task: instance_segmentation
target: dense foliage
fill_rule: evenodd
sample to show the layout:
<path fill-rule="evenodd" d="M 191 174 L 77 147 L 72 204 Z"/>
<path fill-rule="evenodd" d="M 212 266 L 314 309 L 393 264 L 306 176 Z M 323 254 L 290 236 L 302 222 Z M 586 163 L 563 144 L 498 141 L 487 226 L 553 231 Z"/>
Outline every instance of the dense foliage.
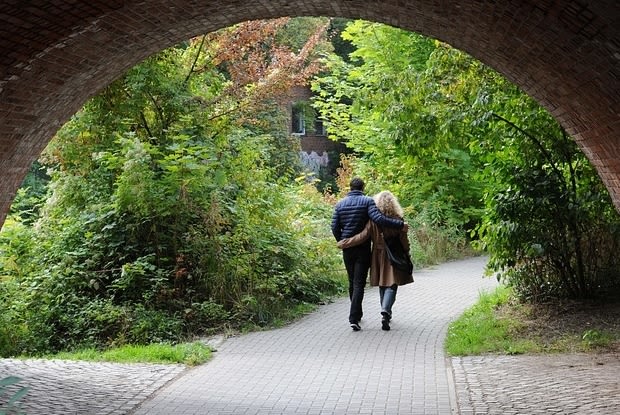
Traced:
<path fill-rule="evenodd" d="M 287 309 L 316 303 L 341 290 L 339 255 L 328 236 L 331 208 L 310 185 L 297 183 L 298 148 L 288 139 L 278 103 L 291 86 L 303 81 L 318 68 L 310 53 L 319 43 L 325 24 L 316 25 L 312 37 L 294 53 L 274 42 L 276 34 L 286 29 L 287 19 L 267 22 L 250 22 L 179 45 L 149 58 L 90 101 L 59 133 L 42 156 L 51 177 L 48 195 L 36 222 L 17 214 L 8 219 L 1 236 L 0 353 L 6 355 L 46 352 L 65 349 L 181 340 L 215 330 L 252 324 L 267 324 L 286 317 Z"/>
<path fill-rule="evenodd" d="M 620 218 L 598 176 L 581 151 L 546 111 L 499 75 L 467 55 L 437 41 L 383 25 L 366 22 L 304 18 L 248 22 L 192 40 L 151 57 L 97 95 L 57 133 L 19 195 L 0 235 L 0 355 L 35 354 L 64 349 L 182 340 L 229 327 L 273 323 L 286 317 L 288 310 L 306 307 L 341 291 L 343 265 L 328 228 L 333 202 L 347 191 L 348 179 L 355 174 L 366 178 L 369 194 L 388 188 L 399 197 L 411 228 L 412 254 L 417 265 L 437 262 L 471 253 L 472 242 L 490 254 L 489 272 L 496 272 L 526 298 L 581 297 L 602 293 L 619 284 Z M 300 176 L 297 144 L 288 137 L 282 107 L 291 86 L 304 84 L 320 71 L 313 84 L 316 109 L 327 123 L 330 136 L 346 143 L 354 155 L 343 156 L 334 191 L 321 194 Z"/>
<path fill-rule="evenodd" d="M 332 138 L 343 140 L 358 156 L 353 162 L 356 173 L 368 179 L 371 194 L 387 188 L 399 197 L 414 231 L 411 236 L 414 260 L 419 264 L 434 263 L 463 255 L 468 246 L 466 230 L 474 227 L 480 218 L 482 206 L 482 187 L 475 173 L 479 167 L 468 148 L 467 114 L 456 112 L 451 106 L 462 100 L 469 100 L 471 92 L 459 77 L 465 74 L 474 79 L 477 66 L 471 67 L 461 56 L 448 57 L 444 55 L 445 47 L 425 37 L 380 24 L 358 21 L 348 25 L 342 36 L 356 47 L 347 60 L 333 53 L 325 62 L 329 70 L 314 82 L 313 87 L 317 94 L 316 105 L 328 123 L 328 130 Z"/>
<path fill-rule="evenodd" d="M 501 131 L 502 141 L 478 143 L 486 150 L 487 175 L 492 192 L 486 200 L 487 208 L 485 217 L 479 228 L 484 244 L 491 254 L 489 266 L 516 288 L 520 295 L 533 299 L 543 299 L 550 296 L 564 298 L 588 297 L 606 294 L 616 289 L 620 282 L 620 259 L 617 254 L 620 247 L 620 219 L 604 186 L 591 165 L 577 146 L 555 122 L 534 103 L 524 101 L 523 109 L 533 115 L 525 130 L 499 115 L 492 115 L 501 122 L 496 128 Z"/>
<path fill-rule="evenodd" d="M 413 229 L 413 254 L 418 261 L 443 260 L 461 251 L 470 237 L 490 255 L 489 272 L 498 272 L 524 296 L 542 298 L 547 296 L 580 297 L 599 294 L 620 282 L 620 260 L 616 254 L 620 241 L 620 218 L 597 174 L 577 146 L 544 109 L 499 75 L 471 57 L 446 45 L 418 35 L 380 24 L 357 21 L 346 26 L 342 36 L 356 47 L 347 60 L 333 53 L 325 60 L 329 70 L 316 80 L 313 87 L 317 94 L 316 106 L 328 123 L 328 130 L 334 138 L 344 140 L 358 155 L 351 163 L 355 171 L 369 179 L 372 193 L 389 187 L 401 200 Z"/>

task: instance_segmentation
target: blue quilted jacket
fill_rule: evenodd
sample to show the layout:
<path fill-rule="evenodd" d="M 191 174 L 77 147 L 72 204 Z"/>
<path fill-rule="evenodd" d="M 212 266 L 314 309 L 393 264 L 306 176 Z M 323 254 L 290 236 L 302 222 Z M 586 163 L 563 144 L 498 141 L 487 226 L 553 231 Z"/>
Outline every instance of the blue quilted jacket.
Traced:
<path fill-rule="evenodd" d="M 377 208 L 372 198 L 363 194 L 361 190 L 353 190 L 348 193 L 346 197 L 341 200 L 336 204 L 332 219 L 331 228 L 333 234 L 337 241 L 350 237 L 362 231 L 369 219 L 383 227 L 402 228 L 404 221 L 384 216 Z"/>

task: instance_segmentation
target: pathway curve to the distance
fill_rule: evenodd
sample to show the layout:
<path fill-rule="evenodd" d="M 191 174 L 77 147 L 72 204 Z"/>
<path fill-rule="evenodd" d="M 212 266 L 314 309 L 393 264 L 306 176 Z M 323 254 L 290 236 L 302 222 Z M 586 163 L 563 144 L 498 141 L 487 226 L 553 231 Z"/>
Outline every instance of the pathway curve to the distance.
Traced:
<path fill-rule="evenodd" d="M 340 299 L 282 329 L 247 334 L 222 341 L 212 361 L 189 370 L 180 365 L 133 365 L 45 360 L 0 359 L 0 377 L 19 376 L 30 391 L 20 402 L 27 415 L 87 415 L 310 414 L 461 415 L 486 414 L 561 414 L 620 415 L 620 360 L 617 354 L 593 355 L 575 354 L 528 356 L 481 356 L 445 358 L 443 343 L 448 325 L 477 300 L 480 291 L 492 290 L 497 282 L 482 276 L 486 258 L 472 258 L 414 272 L 416 283 L 399 288 L 391 332 L 381 331 L 377 288 L 368 288 L 364 302 L 365 313 L 361 332 L 353 332 L 347 323 L 348 299 Z M 0 410 L 6 402 L 7 394 L 0 394 Z"/>
<path fill-rule="evenodd" d="M 443 264 L 436 267 L 415 272 L 415 283 L 398 288 L 392 328 L 389 332 L 381 330 L 378 288 L 367 288 L 364 302 L 364 314 L 361 331 L 353 332 L 347 322 L 349 299 L 341 299 L 324 307 L 289 326 L 275 330 L 253 333 L 226 340 L 209 363 L 190 370 L 140 406 L 135 413 L 152 415 L 231 414 L 448 414 L 456 412 L 456 395 L 451 385 L 452 375 L 442 347 L 448 324 L 476 301 L 481 290 L 487 290 L 497 285 L 493 279 L 482 277 L 486 258 L 473 258 Z"/>

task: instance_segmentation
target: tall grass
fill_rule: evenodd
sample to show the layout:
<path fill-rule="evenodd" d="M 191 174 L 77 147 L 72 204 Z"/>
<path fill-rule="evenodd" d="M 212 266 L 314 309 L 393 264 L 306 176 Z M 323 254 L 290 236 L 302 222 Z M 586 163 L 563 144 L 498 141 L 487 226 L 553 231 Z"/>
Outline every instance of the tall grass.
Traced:
<path fill-rule="evenodd" d="M 417 269 L 425 266 L 439 264 L 447 261 L 466 257 L 476 255 L 477 251 L 471 246 L 464 233 L 455 229 L 450 229 L 434 227 L 414 222 L 410 227 L 409 238 L 411 245 L 411 251 L 412 259 Z"/>

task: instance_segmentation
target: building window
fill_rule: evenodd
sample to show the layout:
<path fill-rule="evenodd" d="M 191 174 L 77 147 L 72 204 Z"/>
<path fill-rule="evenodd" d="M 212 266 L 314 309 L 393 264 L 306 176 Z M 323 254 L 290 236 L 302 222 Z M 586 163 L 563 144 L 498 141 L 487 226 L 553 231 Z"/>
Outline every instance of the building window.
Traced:
<path fill-rule="evenodd" d="M 314 125 L 315 129 L 315 134 L 319 136 L 327 136 L 327 134 L 324 122 L 320 119 L 315 117 L 315 121 Z"/>
<path fill-rule="evenodd" d="M 297 103 L 292 106 L 291 120 L 292 118 L 291 132 L 295 135 L 305 135 L 305 128 L 304 107 L 299 103 Z"/>

